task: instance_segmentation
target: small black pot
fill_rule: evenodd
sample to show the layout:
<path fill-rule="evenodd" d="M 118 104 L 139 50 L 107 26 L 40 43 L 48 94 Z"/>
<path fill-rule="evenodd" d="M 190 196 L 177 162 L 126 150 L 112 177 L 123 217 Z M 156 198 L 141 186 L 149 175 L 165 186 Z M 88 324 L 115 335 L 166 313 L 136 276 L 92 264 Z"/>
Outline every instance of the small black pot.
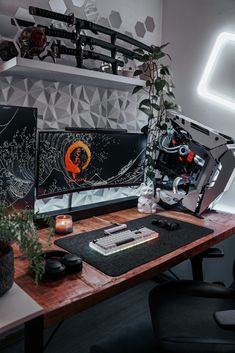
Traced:
<path fill-rule="evenodd" d="M 0 241 L 0 296 L 1 296 L 12 287 L 14 280 L 14 259 L 13 250 L 11 246 Z"/>

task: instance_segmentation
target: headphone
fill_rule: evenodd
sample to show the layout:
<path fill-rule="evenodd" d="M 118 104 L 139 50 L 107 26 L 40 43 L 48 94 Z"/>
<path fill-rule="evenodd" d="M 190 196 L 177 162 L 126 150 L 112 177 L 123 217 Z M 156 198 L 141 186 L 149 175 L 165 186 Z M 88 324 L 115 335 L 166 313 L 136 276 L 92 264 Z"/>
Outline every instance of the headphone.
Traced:
<path fill-rule="evenodd" d="M 60 250 L 51 250 L 43 253 L 42 256 L 44 258 L 45 262 L 45 272 L 43 276 L 43 278 L 55 280 L 63 277 L 67 274 L 77 273 L 81 271 L 82 269 L 82 259 L 76 255 Z"/>

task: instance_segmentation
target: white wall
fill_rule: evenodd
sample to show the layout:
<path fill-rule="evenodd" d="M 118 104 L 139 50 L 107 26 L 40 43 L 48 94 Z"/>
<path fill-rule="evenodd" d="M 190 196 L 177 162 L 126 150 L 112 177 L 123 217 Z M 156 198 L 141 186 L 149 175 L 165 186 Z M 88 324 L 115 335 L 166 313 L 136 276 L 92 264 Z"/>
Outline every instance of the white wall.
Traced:
<path fill-rule="evenodd" d="M 184 114 L 235 138 L 235 113 L 202 99 L 197 92 L 197 87 L 211 51 L 218 35 L 224 31 L 233 32 L 235 35 L 235 0 L 163 0 L 163 16 L 162 41 L 171 43 L 168 50 L 172 58 L 172 66 L 176 88 L 175 90 L 178 103 L 182 106 Z M 216 68 L 212 88 L 223 93 L 225 89 L 235 101 L 235 48 L 233 48 L 234 57 L 231 54 L 231 48 L 224 51 L 223 55 L 223 59 Z M 227 211 L 231 212 L 235 212 L 235 182 L 228 193 L 224 195 L 217 207 L 222 208 Z"/>

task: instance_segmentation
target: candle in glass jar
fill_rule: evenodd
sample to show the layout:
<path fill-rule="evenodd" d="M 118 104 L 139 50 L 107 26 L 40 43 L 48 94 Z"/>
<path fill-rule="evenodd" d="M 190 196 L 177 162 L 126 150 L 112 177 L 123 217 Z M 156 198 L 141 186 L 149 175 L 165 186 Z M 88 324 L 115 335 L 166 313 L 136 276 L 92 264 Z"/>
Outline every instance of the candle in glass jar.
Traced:
<path fill-rule="evenodd" d="M 69 215 L 57 215 L 55 219 L 55 230 L 56 234 L 64 235 L 73 232 L 73 230 L 72 217 Z"/>

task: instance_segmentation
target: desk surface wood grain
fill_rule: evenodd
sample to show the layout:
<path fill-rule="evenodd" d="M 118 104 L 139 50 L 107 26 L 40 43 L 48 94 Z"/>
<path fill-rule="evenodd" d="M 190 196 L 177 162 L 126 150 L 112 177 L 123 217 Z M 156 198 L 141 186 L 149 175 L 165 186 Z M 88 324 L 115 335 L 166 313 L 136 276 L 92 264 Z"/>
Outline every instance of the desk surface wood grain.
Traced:
<path fill-rule="evenodd" d="M 128 272 L 117 277 L 111 277 L 104 274 L 87 263 L 83 263 L 83 269 L 80 274 L 69 275 L 58 281 L 45 281 L 36 286 L 29 272 L 27 261 L 21 258 L 18 248 L 15 246 L 15 267 L 16 271 L 15 278 L 16 283 L 26 291 L 44 310 L 44 314 L 45 326 L 48 326 L 77 313 L 90 307 L 143 281 L 151 278 L 190 257 L 194 256 L 230 236 L 235 233 L 235 215 L 223 213 L 208 213 L 204 214 L 202 219 L 184 213 L 163 211 L 159 214 L 214 229 L 214 232 L 200 239 L 195 241 L 159 258 L 133 269 Z M 145 216 L 133 208 L 86 219 L 78 221 L 74 225 L 74 234 L 82 233 L 108 226 L 114 223 L 122 223 Z M 40 237 L 46 248 L 46 231 L 41 229 Z M 52 240 L 59 239 L 56 235 Z M 54 245 L 50 248 L 59 248 Z"/>

